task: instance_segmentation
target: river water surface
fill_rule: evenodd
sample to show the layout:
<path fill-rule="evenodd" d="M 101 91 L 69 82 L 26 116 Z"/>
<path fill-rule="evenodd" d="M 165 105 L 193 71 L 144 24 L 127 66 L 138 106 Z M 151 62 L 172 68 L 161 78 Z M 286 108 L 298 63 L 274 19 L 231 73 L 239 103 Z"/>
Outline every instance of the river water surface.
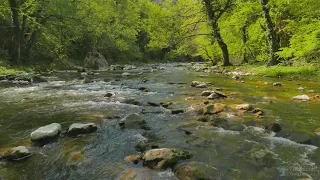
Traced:
<path fill-rule="evenodd" d="M 0 83 L 0 149 L 4 150 L 9 147 L 24 145 L 33 153 L 32 157 L 21 162 L 0 162 L 0 179 L 30 179 L 35 180 L 78 179 L 121 179 L 122 174 L 131 168 L 147 179 L 175 179 L 173 172 L 169 169 L 165 170 L 149 170 L 144 168 L 141 163 L 137 164 L 124 162 L 124 157 L 140 153 L 134 148 L 138 143 L 151 142 L 160 147 L 174 148 L 187 150 L 193 153 L 193 157 L 183 162 L 194 161 L 204 164 L 208 172 L 219 172 L 219 179 L 297 179 L 302 178 L 319 179 L 320 153 L 316 146 L 300 144 L 281 137 L 274 137 L 274 133 L 266 131 L 259 125 L 268 122 L 278 122 L 285 131 L 303 132 L 311 136 L 315 135 L 314 130 L 320 127 L 320 101 L 312 98 L 320 91 L 320 84 L 316 82 L 294 81 L 281 80 L 283 87 L 273 87 L 272 83 L 280 79 L 263 78 L 253 76 L 243 77 L 245 83 L 240 83 L 229 76 L 213 74 L 206 78 L 199 78 L 200 74 L 172 65 L 162 65 L 163 69 L 151 71 L 149 67 L 144 67 L 129 71 L 133 75 L 125 77 L 121 75 L 124 71 L 115 71 L 101 72 L 93 77 L 95 81 L 84 85 L 78 78 L 81 73 L 73 72 L 57 72 L 47 76 L 49 83 L 26 85 L 9 84 L 4 82 Z M 200 96 L 203 89 L 192 88 L 189 84 L 194 80 L 210 82 L 216 87 L 220 87 L 225 94 L 237 94 L 233 97 L 218 101 L 233 107 L 238 104 L 249 103 L 265 111 L 265 116 L 257 118 L 251 115 L 246 115 L 235 117 L 229 114 L 228 118 L 244 123 L 247 127 L 242 132 L 230 131 L 206 125 L 201 122 L 196 121 L 198 117 L 194 111 L 194 107 L 198 104 L 202 104 L 205 99 Z M 68 137 L 61 134 L 58 140 L 42 147 L 33 146 L 29 139 L 30 133 L 40 127 L 54 122 L 60 123 L 65 131 L 74 122 L 94 122 L 99 126 L 96 133 L 75 137 Z M 245 153 L 257 145 L 263 146 L 274 155 L 275 160 L 271 166 L 262 167 L 250 163 L 246 158 Z M 151 130 L 147 133 L 143 130 L 121 130 L 118 124 L 120 119 L 132 113 L 138 113 L 145 118 Z M 170 110 L 160 107 L 148 106 L 148 102 L 174 102 L 174 107 L 184 109 L 185 113 L 173 115 Z M 291 97 L 302 94 L 308 94 L 312 100 L 308 102 L 293 101 Z M 122 103 L 125 99 L 133 99 L 140 101 L 141 105 L 133 105 Z M 115 93 L 110 99 L 103 96 L 108 92 Z M 140 92 L 139 87 L 149 88 L 149 92 Z M 302 93 L 296 89 L 301 86 L 306 90 Z M 312 89 L 316 93 L 307 93 Z"/>

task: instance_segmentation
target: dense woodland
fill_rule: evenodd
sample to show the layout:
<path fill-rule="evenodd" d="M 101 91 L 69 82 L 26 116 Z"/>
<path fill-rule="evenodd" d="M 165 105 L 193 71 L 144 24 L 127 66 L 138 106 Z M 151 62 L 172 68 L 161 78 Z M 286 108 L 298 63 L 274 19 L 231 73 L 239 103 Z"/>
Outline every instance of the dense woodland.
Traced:
<path fill-rule="evenodd" d="M 54 67 L 70 67 L 74 65 L 81 65 L 87 54 L 91 52 L 98 52 L 104 55 L 109 63 L 115 63 L 128 62 L 132 63 L 156 61 L 164 62 L 171 61 L 210 61 L 214 64 L 220 64 L 226 66 L 233 64 L 248 63 L 252 64 L 259 63 L 271 66 L 279 63 L 289 65 L 302 63 L 319 63 L 320 51 L 320 0 L 151 0 L 0 0 L 0 66 L 13 65 L 44 65 Z"/>

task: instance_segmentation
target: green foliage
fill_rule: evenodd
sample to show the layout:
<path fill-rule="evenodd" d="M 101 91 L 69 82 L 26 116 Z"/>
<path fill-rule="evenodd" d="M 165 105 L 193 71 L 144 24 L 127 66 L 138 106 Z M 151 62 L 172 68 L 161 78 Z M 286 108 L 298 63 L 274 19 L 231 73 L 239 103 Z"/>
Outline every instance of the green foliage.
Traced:
<path fill-rule="evenodd" d="M 53 0 L 49 1 L 27 0 L 22 1 L 12 0 L 21 3 L 18 8 L 21 33 L 21 57 L 25 65 L 34 66 L 47 66 L 51 68 L 68 68 L 75 65 L 83 65 L 83 60 L 89 52 L 97 51 L 105 56 L 110 63 L 163 60 L 181 60 L 197 58 L 213 62 L 220 62 L 222 58 L 222 53 L 212 34 L 212 25 L 206 15 L 202 0 L 163 0 L 159 1 L 141 0 L 101 0 L 77 1 Z M 320 51 L 320 0 L 270 0 L 269 4 L 271 17 L 274 22 L 281 46 L 278 56 L 286 61 L 319 63 Z M 232 63 L 241 63 L 246 56 L 250 64 L 267 61 L 268 57 L 268 47 L 265 34 L 264 20 L 262 16 L 262 9 L 258 0 L 232 0 L 233 5 L 224 12 L 217 22 L 219 26 L 222 38 L 228 47 Z M 12 14 L 8 1 L 0 1 L 0 58 L 5 62 L 10 61 L 12 54 L 13 37 Z M 217 10 L 225 4 L 226 0 L 220 0 L 212 2 L 212 8 Z"/>
<path fill-rule="evenodd" d="M 0 66 L 0 75 L 3 74 L 17 74 L 15 75 L 19 74 L 13 69 L 5 67 Z"/>

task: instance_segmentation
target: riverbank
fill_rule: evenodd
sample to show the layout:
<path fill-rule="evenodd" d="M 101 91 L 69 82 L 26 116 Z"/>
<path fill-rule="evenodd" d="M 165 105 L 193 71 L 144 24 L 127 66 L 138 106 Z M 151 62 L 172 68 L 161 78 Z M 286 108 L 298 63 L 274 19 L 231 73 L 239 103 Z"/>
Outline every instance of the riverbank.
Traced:
<path fill-rule="evenodd" d="M 235 70 L 243 72 L 252 73 L 257 74 L 255 75 L 270 77 L 278 78 L 292 80 L 301 80 L 316 81 L 320 81 L 320 70 L 319 65 L 307 64 L 303 64 L 305 65 L 297 66 L 283 66 L 281 65 L 269 67 L 253 65 L 232 66 L 227 68 L 229 70 Z M 225 67 L 220 67 L 221 70 Z"/>
<path fill-rule="evenodd" d="M 239 72 L 241 74 L 245 74 L 256 75 L 264 77 L 268 77 L 284 79 L 289 80 L 298 80 L 315 81 L 320 82 L 320 65 L 316 64 L 306 64 L 290 66 L 285 66 L 281 65 L 269 67 L 265 67 L 264 65 L 251 65 L 231 66 L 227 67 L 217 66 L 211 66 L 206 63 L 192 63 L 190 64 L 197 67 L 191 69 L 198 71 L 208 72 L 208 69 L 213 71 L 209 71 L 215 73 Z M 39 71 L 34 67 L 8 67 L 0 66 L 0 75 L 9 74 L 15 74 L 17 75 L 19 71 L 22 72 L 26 72 Z M 76 66 L 70 69 L 79 70 L 80 66 Z M 41 68 L 47 71 L 46 68 Z M 127 65 L 121 65 L 124 66 L 129 66 Z M 151 64 L 147 63 L 145 64 Z M 156 64 L 158 63 L 153 63 Z M 139 64 L 142 65 L 144 64 Z"/>

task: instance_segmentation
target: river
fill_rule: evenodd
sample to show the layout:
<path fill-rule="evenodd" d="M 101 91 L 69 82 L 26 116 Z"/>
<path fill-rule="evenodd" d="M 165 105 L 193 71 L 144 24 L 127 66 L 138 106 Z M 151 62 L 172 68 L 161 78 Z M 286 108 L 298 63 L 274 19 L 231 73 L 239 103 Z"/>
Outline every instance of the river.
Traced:
<path fill-rule="evenodd" d="M 274 133 L 263 129 L 263 124 L 270 122 L 278 122 L 284 131 L 300 132 L 311 136 L 315 136 L 314 130 L 320 127 L 320 101 L 312 98 L 320 91 L 320 82 L 282 80 L 255 76 L 249 76 L 243 77 L 244 82 L 234 80 L 229 76 L 217 74 L 211 74 L 205 78 L 199 78 L 200 72 L 195 72 L 173 64 L 162 64 L 160 69 L 151 70 L 151 66 L 141 67 L 128 71 L 131 76 L 122 76 L 123 71 L 102 71 L 93 76 L 94 82 L 85 84 L 79 79 L 80 73 L 74 72 L 56 72 L 45 76 L 50 82 L 28 85 L 19 85 L 4 82 L 0 83 L 0 152 L 9 147 L 25 146 L 33 153 L 32 157 L 20 162 L 12 162 L 0 161 L 0 179 L 10 180 L 29 179 L 35 180 L 78 179 L 121 179 L 126 171 L 132 170 L 139 174 L 136 179 L 176 179 L 171 169 L 161 170 L 150 170 L 143 167 L 142 163 L 137 164 L 125 162 L 125 157 L 130 155 L 139 154 L 135 147 L 139 143 L 147 142 L 160 147 L 176 148 L 190 151 L 193 155 L 191 159 L 181 162 L 197 162 L 203 165 L 207 174 L 212 173 L 218 179 L 295 179 L 304 178 L 319 179 L 320 152 L 317 146 L 309 144 L 300 144 L 282 137 L 276 137 Z M 206 98 L 200 96 L 204 89 L 191 87 L 190 83 L 195 80 L 210 82 L 227 95 L 234 94 L 234 96 L 212 102 L 217 102 L 225 104 L 231 109 L 226 118 L 244 124 L 246 128 L 242 131 L 234 131 L 212 126 L 196 120 L 200 117 L 194 111 L 199 104 L 203 104 Z M 35 146 L 29 141 L 30 133 L 40 127 L 54 122 L 60 123 L 65 131 L 74 122 L 93 122 L 98 125 L 98 129 L 95 133 L 72 137 L 61 134 L 58 140 L 41 147 Z M 138 129 L 124 130 L 120 128 L 118 124 L 119 120 L 132 113 L 138 113 L 144 118 L 151 129 L 147 131 Z M 273 155 L 273 162 L 266 166 L 254 164 L 248 160 L 246 153 L 256 147 L 263 147 Z M 248 113 L 233 116 L 232 112 L 236 104 L 249 103 L 255 107 L 263 109 L 265 113 L 261 118 Z M 171 110 L 161 107 L 148 106 L 148 102 L 173 102 L 173 108 L 184 109 L 185 113 L 177 114 L 171 114 Z M 295 101 L 291 97 L 307 93 L 312 100 L 307 102 Z M 123 103 L 127 99 L 133 99 L 140 102 L 140 106 Z M 272 84 L 277 81 L 281 81 L 284 86 L 275 88 Z M 109 91 L 115 95 L 109 98 L 103 96 Z M 149 88 L 149 92 L 139 91 L 140 87 Z M 302 86 L 306 92 L 301 92 L 296 89 Z M 309 94 L 307 90 L 315 90 Z"/>

